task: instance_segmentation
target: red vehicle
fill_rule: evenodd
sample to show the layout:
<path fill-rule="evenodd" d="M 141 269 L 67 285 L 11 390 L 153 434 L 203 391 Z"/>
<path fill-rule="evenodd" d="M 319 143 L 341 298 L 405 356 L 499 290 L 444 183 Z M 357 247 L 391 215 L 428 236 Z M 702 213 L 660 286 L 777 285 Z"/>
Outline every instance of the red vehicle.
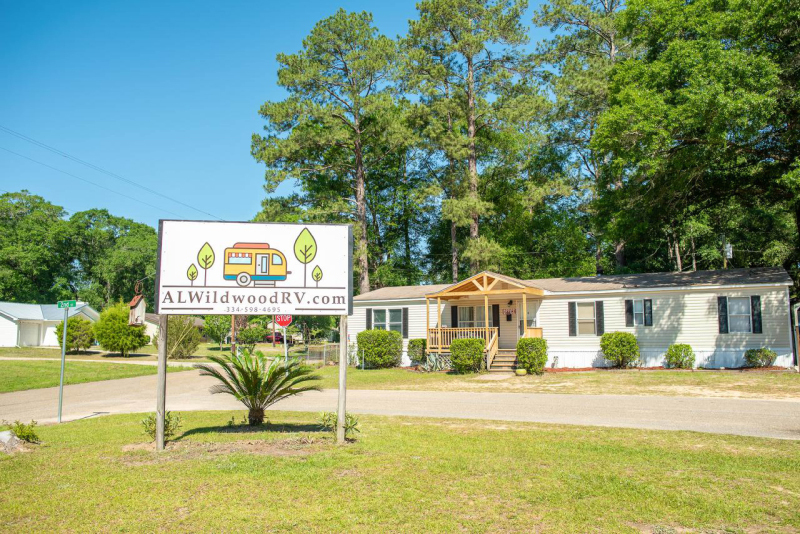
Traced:
<path fill-rule="evenodd" d="M 275 331 L 275 343 L 282 344 L 284 339 L 282 331 Z M 269 343 L 273 343 L 273 335 L 271 331 L 265 336 L 265 342 Z M 291 336 L 288 339 L 289 344 L 291 344 Z"/>

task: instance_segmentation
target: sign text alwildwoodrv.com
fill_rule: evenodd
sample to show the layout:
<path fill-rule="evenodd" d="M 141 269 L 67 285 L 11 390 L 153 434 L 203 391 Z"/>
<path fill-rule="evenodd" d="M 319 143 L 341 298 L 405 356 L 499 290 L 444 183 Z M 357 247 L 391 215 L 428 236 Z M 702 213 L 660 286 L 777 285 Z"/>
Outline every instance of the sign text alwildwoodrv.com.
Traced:
<path fill-rule="evenodd" d="M 156 288 L 156 312 L 163 314 L 250 314 L 347 315 L 352 313 L 352 231 L 350 225 L 314 225 L 259 223 L 241 223 L 162 220 L 159 226 L 159 259 Z"/>

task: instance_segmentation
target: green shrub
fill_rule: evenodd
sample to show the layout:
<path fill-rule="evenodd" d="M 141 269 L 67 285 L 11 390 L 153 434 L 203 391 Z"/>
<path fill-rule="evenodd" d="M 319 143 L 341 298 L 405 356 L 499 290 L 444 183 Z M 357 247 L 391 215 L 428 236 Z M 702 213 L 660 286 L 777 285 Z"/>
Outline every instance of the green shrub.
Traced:
<path fill-rule="evenodd" d="M 746 362 L 749 367 L 768 367 L 772 366 L 777 356 L 775 352 L 765 347 L 754 349 L 747 350 L 744 357 Z"/>
<path fill-rule="evenodd" d="M 177 414 L 173 416 L 171 412 L 167 412 L 165 415 L 165 422 L 164 429 L 165 441 L 168 441 L 175 436 L 181 426 L 181 418 Z M 156 424 L 157 418 L 156 414 L 151 414 L 141 421 L 145 433 L 154 442 L 156 438 Z"/>
<path fill-rule="evenodd" d="M 602 335 L 600 345 L 605 358 L 611 362 L 615 367 L 622 368 L 630 367 L 636 364 L 639 358 L 639 350 L 638 343 L 635 336 L 629 332 L 609 332 Z"/>
<path fill-rule="evenodd" d="M 94 339 L 94 334 L 92 322 L 79 316 L 68 318 L 67 324 L 66 351 L 83 351 L 91 347 Z M 63 332 L 63 321 L 57 324 L 56 329 L 56 336 L 60 345 L 62 340 Z"/>
<path fill-rule="evenodd" d="M 407 349 L 409 358 L 413 362 L 417 362 L 423 365 L 425 364 L 427 359 L 426 354 L 426 347 L 427 339 L 412 339 L 409 340 Z"/>
<path fill-rule="evenodd" d="M 28 425 L 17 420 L 12 423 L 3 420 L 2 424 L 9 427 L 13 433 L 19 440 L 35 444 L 41 442 L 35 430 L 37 423 L 36 421 L 31 421 Z"/>
<path fill-rule="evenodd" d="M 360 332 L 357 336 L 358 353 L 363 354 L 366 366 L 373 368 L 386 368 L 399 366 L 401 362 L 402 352 L 402 338 L 399 332 L 384 330 L 367 330 Z"/>
<path fill-rule="evenodd" d="M 483 366 L 485 341 L 479 338 L 464 338 L 453 340 L 450 346 L 452 368 L 455 372 L 460 374 L 480 371 Z"/>
<path fill-rule="evenodd" d="M 667 368 L 690 369 L 694 368 L 695 359 L 695 355 L 690 345 L 686 344 L 672 344 L 668 349 L 665 355 L 665 360 Z"/>
<path fill-rule="evenodd" d="M 200 343 L 202 337 L 198 329 L 194 323 L 194 318 L 190 316 L 175 315 L 168 317 L 167 356 L 168 359 L 183 359 L 191 357 L 197 349 Z M 158 346 L 158 335 L 153 339 L 156 349 Z"/>
<path fill-rule="evenodd" d="M 336 435 L 338 424 L 338 416 L 336 412 L 324 412 L 320 414 L 319 423 L 322 428 L 331 432 Z M 345 431 L 345 439 L 354 440 L 353 434 L 357 432 L 360 433 L 359 424 L 357 417 L 350 413 L 346 412 L 345 417 L 344 429 Z"/>
<path fill-rule="evenodd" d="M 250 353 L 254 352 L 256 344 L 263 341 L 266 335 L 266 331 L 264 328 L 257 326 L 252 326 L 245 329 L 239 330 L 236 333 L 236 341 L 240 348 Z"/>
<path fill-rule="evenodd" d="M 521 338 L 518 342 L 516 350 L 517 359 L 519 366 L 523 368 L 529 373 L 533 373 L 539 375 L 543 374 L 547 359 L 547 343 L 545 339 L 541 338 Z"/>
<path fill-rule="evenodd" d="M 111 352 L 118 352 L 124 357 L 130 353 L 148 344 L 150 338 L 145 333 L 144 326 L 129 326 L 129 306 L 124 303 L 119 303 L 105 309 L 100 315 L 98 322 L 94 326 L 94 333 L 102 348 Z"/>

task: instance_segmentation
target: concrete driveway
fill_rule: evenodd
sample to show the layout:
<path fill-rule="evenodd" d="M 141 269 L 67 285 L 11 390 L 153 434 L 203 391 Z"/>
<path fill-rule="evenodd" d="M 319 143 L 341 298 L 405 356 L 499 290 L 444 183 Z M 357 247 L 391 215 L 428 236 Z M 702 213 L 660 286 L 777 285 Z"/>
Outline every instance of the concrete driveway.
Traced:
<path fill-rule="evenodd" d="M 479 419 L 691 431 L 789 439 L 800 439 L 800 402 L 787 401 L 684 397 L 453 392 L 381 390 L 349 390 L 347 411 L 363 414 Z M 156 399 L 156 375 L 74 385 L 64 387 L 64 419 L 70 420 L 110 413 L 154 412 Z M 240 403 L 228 395 L 211 395 L 207 389 L 216 382 L 194 370 L 168 374 L 167 409 L 176 411 L 243 409 Z M 0 420 L 36 420 L 42 423 L 54 421 L 57 414 L 58 387 L 0 394 Z M 276 405 L 272 409 L 315 412 L 336 410 L 337 390 L 325 390 L 286 400 Z"/>

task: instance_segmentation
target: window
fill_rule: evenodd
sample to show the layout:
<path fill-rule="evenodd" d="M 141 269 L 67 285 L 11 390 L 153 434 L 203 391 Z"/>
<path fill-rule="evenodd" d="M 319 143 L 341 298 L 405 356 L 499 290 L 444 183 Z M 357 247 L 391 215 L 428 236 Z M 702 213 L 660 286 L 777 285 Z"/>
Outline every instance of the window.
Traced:
<path fill-rule="evenodd" d="M 230 256 L 228 262 L 230 264 L 244 264 L 248 265 L 252 264 L 252 257 L 249 255 L 245 256 Z"/>
<path fill-rule="evenodd" d="M 577 325 L 578 335 L 595 335 L 595 306 L 594 302 L 581 302 L 577 304 Z"/>
<path fill-rule="evenodd" d="M 402 334 L 402 309 L 373 309 L 373 329 L 390 330 L 399 332 Z"/>
<path fill-rule="evenodd" d="M 728 309 L 729 331 L 733 333 L 748 333 L 752 332 L 751 315 L 751 299 L 748 297 L 728 297 Z"/>
<path fill-rule="evenodd" d="M 644 316 L 644 300 L 633 300 L 634 316 L 634 325 L 645 325 Z"/>
<path fill-rule="evenodd" d="M 272 264 L 275 265 L 282 265 L 283 263 L 282 257 L 277 254 L 273 254 L 272 257 Z"/>
<path fill-rule="evenodd" d="M 458 306 L 458 327 L 464 328 L 477 327 L 483 327 L 486 325 L 485 318 L 485 310 L 483 306 Z M 490 316 L 490 326 L 494 326 L 492 318 Z"/>

